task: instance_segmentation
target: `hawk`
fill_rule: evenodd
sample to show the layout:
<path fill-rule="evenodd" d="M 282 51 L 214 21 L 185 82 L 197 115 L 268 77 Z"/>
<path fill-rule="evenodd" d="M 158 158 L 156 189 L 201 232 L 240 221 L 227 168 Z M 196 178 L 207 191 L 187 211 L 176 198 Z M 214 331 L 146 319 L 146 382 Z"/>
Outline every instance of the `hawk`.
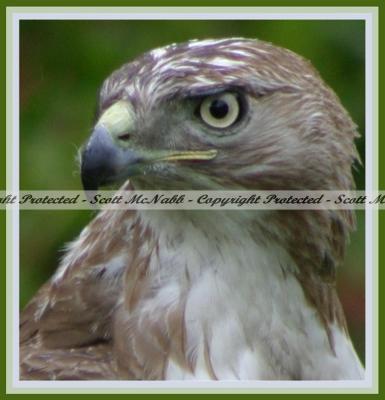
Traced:
<path fill-rule="evenodd" d="M 38 292 L 21 314 L 20 337 L 20 379 L 49 380 L 164 380 L 168 379 L 251 380 L 340 380 L 363 379 L 364 371 L 351 342 L 335 284 L 336 269 L 343 259 L 346 242 L 355 222 L 352 213 L 346 210 L 248 211 L 146 210 L 137 211 L 119 209 L 101 211 L 70 245 L 56 273 Z M 358 157 L 354 142 L 358 135 L 355 125 L 335 94 L 308 61 L 290 51 L 259 40 L 228 38 L 174 44 L 148 52 L 112 73 L 100 89 L 97 119 L 92 135 L 81 153 L 81 174 L 85 189 L 95 190 L 102 185 L 120 182 L 122 189 L 156 190 L 349 190 L 354 186 L 351 169 Z"/>

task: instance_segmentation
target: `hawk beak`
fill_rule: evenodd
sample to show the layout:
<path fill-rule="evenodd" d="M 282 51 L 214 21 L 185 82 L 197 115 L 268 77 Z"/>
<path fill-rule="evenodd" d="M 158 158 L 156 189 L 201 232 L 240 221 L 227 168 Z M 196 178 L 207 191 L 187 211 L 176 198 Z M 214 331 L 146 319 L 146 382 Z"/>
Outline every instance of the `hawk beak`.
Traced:
<path fill-rule="evenodd" d="M 135 166 L 142 160 L 133 150 L 122 148 L 116 145 L 108 131 L 103 125 L 97 125 L 81 154 L 81 177 L 84 190 L 89 191 L 96 191 L 100 186 L 110 184 L 114 182 L 122 180 L 134 173 Z"/>
<path fill-rule="evenodd" d="M 101 186 L 123 181 L 130 177 L 143 173 L 143 167 L 149 164 L 165 162 L 192 161 L 203 161 L 210 160 L 216 157 L 217 151 L 212 149 L 208 150 L 180 151 L 158 150 L 145 151 L 143 150 L 134 150 L 129 147 L 129 142 L 121 143 L 117 140 L 105 124 L 98 123 L 95 128 L 88 142 L 81 153 L 81 177 L 84 190 L 89 191 L 96 191 Z"/>

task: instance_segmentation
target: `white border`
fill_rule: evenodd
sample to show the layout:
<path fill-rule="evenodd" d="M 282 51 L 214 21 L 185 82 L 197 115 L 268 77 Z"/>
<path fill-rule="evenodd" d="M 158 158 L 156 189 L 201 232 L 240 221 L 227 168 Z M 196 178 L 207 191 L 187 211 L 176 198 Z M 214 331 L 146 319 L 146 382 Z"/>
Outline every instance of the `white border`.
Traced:
<path fill-rule="evenodd" d="M 11 53 L 14 68 L 12 72 L 6 71 L 11 75 L 12 125 L 7 129 L 8 139 L 12 139 L 12 166 L 7 153 L 7 165 L 14 171 L 19 171 L 19 21 L 33 19 L 42 20 L 95 19 L 145 20 L 154 19 L 183 19 L 187 20 L 212 19 L 279 20 L 328 20 L 365 20 L 366 24 L 366 166 L 366 190 L 372 191 L 377 189 L 377 181 L 373 165 L 370 163 L 377 147 L 373 137 L 373 73 L 377 72 L 373 60 L 373 14 L 377 16 L 375 8 L 352 8 L 314 7 L 306 8 L 302 7 L 280 8 L 263 8 L 252 7 L 242 8 L 243 12 L 237 12 L 238 8 L 205 8 L 205 13 L 200 12 L 201 8 L 112 8 L 96 8 L 76 8 L 77 12 L 72 12 L 73 8 L 56 8 L 57 12 L 49 12 L 49 8 L 32 7 L 34 8 L 8 8 L 7 12 L 11 19 L 13 39 L 12 43 L 7 42 L 7 55 Z M 372 312 L 374 291 L 373 281 L 374 251 L 378 242 L 372 236 L 376 216 L 374 212 L 366 211 L 366 327 L 366 373 L 363 381 L 221 381 L 216 382 L 202 381 L 19 381 L 18 359 L 19 355 L 19 240 L 19 210 L 13 210 L 11 214 L 7 213 L 7 240 L 11 240 L 13 253 L 12 257 L 13 267 L 7 269 L 8 274 L 12 269 L 12 289 L 13 301 L 12 314 L 13 333 L 12 342 L 12 371 L 11 384 L 8 378 L 8 393 L 54 393 L 66 388 L 65 393 L 79 393 L 106 392 L 110 389 L 118 389 L 117 393 L 140 392 L 183 392 L 199 389 L 192 392 L 202 392 L 202 389 L 216 389 L 211 392 L 247 391 L 267 393 L 280 392 L 285 389 L 285 393 L 305 393 L 320 389 L 317 393 L 337 393 L 357 392 L 373 393 L 377 392 L 373 368 L 373 341 L 377 336 L 373 329 L 374 317 Z M 7 176 L 7 187 L 16 193 L 19 189 L 18 174 L 9 172 L 12 176 Z M 351 389 L 366 389 L 360 391 Z"/>

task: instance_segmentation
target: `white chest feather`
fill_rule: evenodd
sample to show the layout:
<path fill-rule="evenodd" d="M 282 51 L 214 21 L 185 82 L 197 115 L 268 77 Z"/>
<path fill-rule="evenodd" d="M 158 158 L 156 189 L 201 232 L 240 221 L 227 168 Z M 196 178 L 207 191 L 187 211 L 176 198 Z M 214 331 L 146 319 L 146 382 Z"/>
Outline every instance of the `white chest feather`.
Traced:
<path fill-rule="evenodd" d="M 168 220 L 162 219 L 162 226 L 157 226 L 156 218 L 143 219 L 151 222 L 153 231 L 158 229 L 159 239 L 159 254 L 151 259 L 150 269 L 158 293 L 142 305 L 143 318 L 149 315 L 164 315 L 184 301 L 185 347 L 190 359 L 194 360 L 192 371 L 188 371 L 170 357 L 165 374 L 166 379 L 233 379 L 276 380 L 359 379 L 363 377 L 363 370 L 349 339 L 341 329 L 336 326 L 331 327 L 335 348 L 335 354 L 331 348 L 327 334 L 317 312 L 307 301 L 295 275 L 297 268 L 290 256 L 281 248 L 249 233 L 248 227 L 218 213 L 207 213 L 206 228 L 204 231 L 193 218 L 182 225 L 175 224 L 171 215 Z"/>

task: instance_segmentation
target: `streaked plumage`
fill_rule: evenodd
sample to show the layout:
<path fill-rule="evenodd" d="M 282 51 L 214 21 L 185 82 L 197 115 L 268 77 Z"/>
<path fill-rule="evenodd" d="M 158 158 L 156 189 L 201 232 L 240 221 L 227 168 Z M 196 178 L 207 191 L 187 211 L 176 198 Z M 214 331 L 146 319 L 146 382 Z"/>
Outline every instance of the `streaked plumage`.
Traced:
<path fill-rule="evenodd" d="M 21 378 L 26 379 L 282 379 L 288 380 L 341 379 L 359 379 L 363 377 L 363 369 L 351 344 L 335 287 L 335 272 L 343 257 L 346 241 L 355 221 L 349 211 L 213 212 L 183 211 L 138 211 L 117 210 L 100 212 L 70 246 L 57 272 L 32 300 L 21 315 Z M 225 39 L 190 42 L 154 50 L 117 70 L 105 81 L 100 92 L 98 124 L 83 153 L 82 172 L 85 187 L 94 189 L 100 184 L 131 178 L 122 189 L 196 189 L 322 190 L 349 189 L 353 186 L 351 167 L 357 156 L 353 141 L 357 135 L 355 126 L 335 95 L 324 83 L 310 64 L 290 51 L 257 40 Z M 238 119 L 226 128 L 213 128 L 202 120 L 202 101 L 212 96 L 217 106 L 223 92 L 237 98 L 240 110 Z"/>

